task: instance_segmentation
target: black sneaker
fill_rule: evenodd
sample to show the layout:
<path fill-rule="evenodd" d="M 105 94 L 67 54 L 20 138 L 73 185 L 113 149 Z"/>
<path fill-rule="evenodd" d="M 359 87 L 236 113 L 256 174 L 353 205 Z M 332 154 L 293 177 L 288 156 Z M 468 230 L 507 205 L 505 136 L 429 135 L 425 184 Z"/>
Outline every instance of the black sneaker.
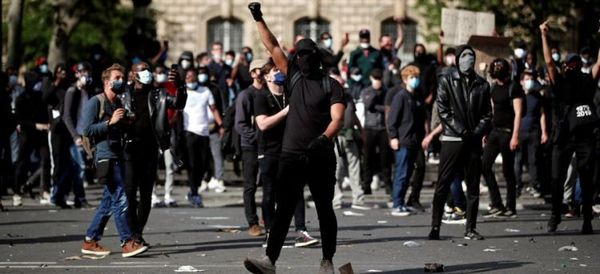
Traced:
<path fill-rule="evenodd" d="M 261 259 L 257 259 L 249 258 L 247 257 L 244 261 L 244 265 L 248 271 L 252 273 L 259 274 L 275 274 L 276 272 L 276 267 L 270 260 L 267 256 L 265 256 Z"/>
<path fill-rule="evenodd" d="M 432 228 L 428 236 L 428 239 L 431 240 L 440 240 L 440 228 L 438 227 L 432 227 Z"/>
<path fill-rule="evenodd" d="M 583 224 L 581 232 L 581 234 L 587 235 L 594 234 L 592 225 L 591 220 L 586 220 L 588 221 L 584 221 Z"/>
<path fill-rule="evenodd" d="M 494 217 L 498 215 L 503 213 L 505 211 L 501 208 L 495 207 L 492 207 L 487 213 L 482 216 L 485 218 L 489 218 Z"/>
<path fill-rule="evenodd" d="M 561 222 L 561 217 L 556 215 L 552 215 L 547 224 L 547 231 L 551 233 L 555 232 L 557 229 L 558 224 L 562 223 Z"/>
<path fill-rule="evenodd" d="M 473 229 L 470 230 L 464 233 L 464 239 L 471 240 L 484 240 L 484 237 L 482 236 L 477 232 Z"/>
<path fill-rule="evenodd" d="M 425 212 L 425 208 L 423 207 L 419 201 L 409 201 L 407 204 L 407 206 L 412 208 L 416 211 L 421 212 Z"/>
<path fill-rule="evenodd" d="M 56 201 L 55 204 L 55 206 L 60 208 L 63 209 L 69 209 L 73 208 L 64 201 Z"/>

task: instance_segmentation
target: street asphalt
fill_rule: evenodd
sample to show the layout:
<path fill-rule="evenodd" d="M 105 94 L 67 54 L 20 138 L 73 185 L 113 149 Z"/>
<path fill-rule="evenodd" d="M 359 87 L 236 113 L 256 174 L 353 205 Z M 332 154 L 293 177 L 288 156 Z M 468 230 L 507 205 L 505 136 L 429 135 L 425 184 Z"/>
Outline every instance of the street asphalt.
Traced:
<path fill-rule="evenodd" d="M 206 208 L 195 209 L 187 206 L 184 197 L 187 187 L 177 186 L 175 191 L 180 207 L 153 209 L 144 237 L 153 246 L 140 257 L 122 259 L 114 222 L 109 221 L 101 244 L 115 252 L 104 258 L 89 258 L 81 256 L 80 249 L 85 231 L 94 213 L 93 209 L 75 209 L 63 210 L 41 205 L 36 200 L 24 199 L 25 205 L 17 208 L 10 206 L 10 197 L 5 196 L 3 202 L 8 211 L 0 213 L 0 272 L 23 273 L 49 272 L 56 273 L 178 273 L 177 270 L 195 270 L 205 273 L 245 273 L 242 261 L 245 256 L 260 257 L 264 254 L 263 238 L 248 236 L 242 203 L 242 190 L 239 186 L 229 186 L 226 193 L 204 193 Z M 427 241 L 431 214 L 423 213 L 407 217 L 393 217 L 386 207 L 387 197 L 380 189 L 367 198 L 367 203 L 376 208 L 366 211 L 343 208 L 336 211 L 339 228 L 337 250 L 334 262 L 336 268 L 350 262 L 355 273 L 422 273 L 425 263 L 437 263 L 445 265 L 445 273 L 542 273 L 549 272 L 572 273 L 600 273 L 600 230 L 596 229 L 596 235 L 580 235 L 581 219 L 568 219 L 559 225 L 559 231 L 553 235 L 546 232 L 545 227 L 550 208 L 540 200 L 529 197 L 520 198 L 518 218 L 504 220 L 479 218 L 477 230 L 487 238 L 482 241 L 463 240 L 464 225 L 442 225 L 442 241 Z M 321 255 L 320 245 L 307 248 L 293 248 L 295 233 L 292 226 L 280 259 L 277 263 L 278 273 L 317 273 Z M 312 236 L 319 237 L 317 216 L 314 209 L 307 208 L 307 226 Z M 99 204 L 100 187 L 93 185 L 86 190 L 92 204 Z M 422 201 L 428 207 L 434 190 L 427 185 L 423 190 Z M 482 195 L 480 215 L 487 204 L 487 195 Z M 576 247 L 577 251 L 558 251 L 563 246 Z M 600 228 L 600 222 L 596 216 L 593 227 Z M 345 200 L 350 200 L 350 191 L 345 191 Z M 409 247 L 411 241 L 416 242 L 417 247 Z M 256 201 L 260 201 L 260 188 Z"/>

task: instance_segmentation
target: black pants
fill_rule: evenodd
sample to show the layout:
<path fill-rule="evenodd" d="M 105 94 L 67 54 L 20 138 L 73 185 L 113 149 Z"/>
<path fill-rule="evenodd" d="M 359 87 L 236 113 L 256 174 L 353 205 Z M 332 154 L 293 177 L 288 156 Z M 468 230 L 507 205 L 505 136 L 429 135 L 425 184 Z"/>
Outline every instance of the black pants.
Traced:
<path fill-rule="evenodd" d="M 54 186 L 53 194 L 54 202 L 59 203 L 64 202 L 64 198 L 69 192 L 73 186 L 73 181 L 78 174 L 74 174 L 72 166 L 73 166 L 73 161 L 70 152 L 70 148 L 73 144 L 73 139 L 66 129 L 63 124 L 58 124 L 50 133 L 51 156 L 52 158 L 51 175 L 53 182 L 53 188 Z M 79 197 L 76 197 L 77 202 Z"/>
<path fill-rule="evenodd" d="M 493 167 L 496 158 L 500 153 L 502 156 L 502 162 L 503 174 L 506 181 L 507 194 L 506 201 L 506 208 L 516 213 L 516 183 L 514 171 L 514 162 L 515 152 L 510 149 L 510 141 L 512 136 L 512 132 L 503 131 L 495 128 L 488 136 L 487 141 L 483 150 L 482 165 L 482 174 L 486 182 L 489 189 L 489 193 L 492 207 L 503 209 L 505 208 L 503 204 L 498 184 L 494 174 Z"/>
<path fill-rule="evenodd" d="M 189 181 L 190 191 L 192 196 L 198 195 L 198 189 L 203 179 L 203 177 L 207 170 L 210 155 L 209 136 L 201 136 L 190 132 L 186 132 L 186 140 L 189 164 L 188 167 Z"/>
<path fill-rule="evenodd" d="M 540 146 L 541 139 L 541 134 L 539 128 L 532 128 L 532 129 L 520 132 L 519 137 L 519 148 L 516 152 L 515 157 L 515 165 L 514 169 L 516 182 L 518 188 L 523 188 L 522 179 L 522 168 L 526 158 L 528 166 L 529 179 L 529 185 L 539 190 L 541 186 L 538 176 L 538 172 L 539 158 L 540 154 L 538 150 Z"/>
<path fill-rule="evenodd" d="M 410 203 L 419 202 L 420 198 L 421 191 L 423 184 L 425 175 L 426 167 L 425 155 L 422 149 L 418 149 L 415 161 L 415 167 L 413 173 L 411 184 L 411 192 L 408 201 Z"/>
<path fill-rule="evenodd" d="M 464 142 L 442 141 L 438 171 L 438 180 L 436 186 L 433 200 L 432 219 L 432 227 L 440 227 L 444 209 L 444 204 L 450 191 L 450 187 L 457 174 L 464 168 L 465 181 L 467 186 L 467 216 L 466 227 L 467 231 L 476 228 L 477 217 L 479 202 L 479 182 L 481 174 L 481 141 L 476 141 Z"/>
<path fill-rule="evenodd" d="M 128 202 L 128 220 L 132 233 L 137 236 L 142 236 L 144 228 L 147 223 L 151 209 L 152 192 L 156 179 L 158 160 L 158 147 L 154 144 L 133 144 L 134 147 L 128 148 L 129 157 L 125 162 L 125 189 Z M 139 202 L 137 194 L 139 190 Z"/>
<path fill-rule="evenodd" d="M 574 152 L 577 160 L 577 170 L 580 180 L 582 195 L 582 214 L 585 220 L 593 220 L 592 203 L 594 189 L 593 176 L 595 162 L 594 153 L 595 141 L 591 131 L 589 133 L 581 132 L 572 136 L 564 143 L 554 144 L 552 156 L 553 161 L 552 174 L 552 214 L 556 216 L 560 216 L 563 199 L 564 189 L 564 184 L 566 177 L 568 168 Z"/>
<path fill-rule="evenodd" d="M 247 221 L 250 226 L 258 224 L 259 220 L 256 212 L 256 208 L 255 195 L 257 188 L 258 162 L 258 156 L 256 150 L 247 149 L 243 149 L 242 154 L 242 164 L 244 183 L 244 191 L 243 196 L 245 215 Z"/>
<path fill-rule="evenodd" d="M 323 259 L 332 259 L 336 250 L 337 222 L 332 203 L 336 181 L 335 175 L 336 165 L 336 160 L 333 148 L 318 153 L 314 152 L 308 155 L 302 155 L 287 153 L 281 155 L 277 182 L 275 186 L 277 205 L 274 222 L 268 240 L 268 245 L 266 251 L 267 255 L 273 263 L 278 259 L 282 247 L 286 238 L 292 217 L 297 206 L 298 195 L 303 191 L 305 184 L 307 184 L 314 200 L 318 216 L 322 242 Z"/>
<path fill-rule="evenodd" d="M 275 213 L 275 195 L 274 186 L 276 185 L 277 175 L 279 167 L 279 157 L 265 155 L 263 158 L 259 159 L 259 171 L 263 189 L 263 196 L 261 208 L 262 208 L 262 214 L 266 230 L 269 231 L 272 226 Z M 305 205 L 304 194 L 302 190 L 298 196 L 295 213 L 294 212 L 295 227 L 296 231 L 306 231 L 305 220 Z"/>
<path fill-rule="evenodd" d="M 366 163 L 365 184 L 368 187 L 372 181 L 372 178 L 378 165 L 381 170 L 381 179 L 387 187 L 391 187 L 391 163 L 392 155 L 387 134 L 385 130 L 375 130 L 365 129 L 366 134 L 366 138 L 364 146 L 364 158 Z"/>
<path fill-rule="evenodd" d="M 41 176 L 40 175 L 41 187 L 43 191 L 49 192 L 50 188 L 50 156 L 47 132 L 45 131 L 39 131 L 33 128 L 29 129 L 23 129 L 18 135 L 18 146 L 19 148 L 15 165 L 15 179 L 13 187 L 13 191 L 17 194 L 21 195 L 23 186 L 27 181 L 29 171 L 31 167 L 31 163 L 30 159 L 32 151 L 36 150 L 39 152 Z"/>

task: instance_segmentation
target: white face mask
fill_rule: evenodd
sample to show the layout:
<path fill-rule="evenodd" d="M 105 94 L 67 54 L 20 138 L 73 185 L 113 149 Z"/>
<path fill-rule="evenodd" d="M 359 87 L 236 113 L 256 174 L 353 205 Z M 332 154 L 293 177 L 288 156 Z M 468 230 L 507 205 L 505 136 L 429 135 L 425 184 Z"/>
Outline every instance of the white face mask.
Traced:
<path fill-rule="evenodd" d="M 331 48 L 332 46 L 332 39 L 330 38 L 323 40 L 323 46 L 326 48 Z"/>
<path fill-rule="evenodd" d="M 189 60 L 185 60 L 185 59 L 181 61 L 181 65 L 183 69 L 187 69 L 191 66 L 191 62 Z"/>
<path fill-rule="evenodd" d="M 168 75 L 164 73 L 160 73 L 156 75 L 156 82 L 158 83 L 162 83 L 166 82 L 168 78 L 167 76 Z"/>
<path fill-rule="evenodd" d="M 514 55 L 519 59 L 521 59 L 525 57 L 526 53 L 526 51 L 524 49 L 520 48 L 516 48 L 514 51 Z"/>
<path fill-rule="evenodd" d="M 362 77 L 363 76 L 359 74 L 357 75 L 351 75 L 351 79 L 355 81 L 356 82 L 357 82 L 361 81 Z"/>
<path fill-rule="evenodd" d="M 208 79 L 208 74 L 204 73 L 199 74 L 197 75 L 198 79 L 199 82 L 201 83 L 205 83 Z"/>
<path fill-rule="evenodd" d="M 234 60 L 230 59 L 228 59 L 224 61 L 226 65 L 231 66 L 234 64 Z"/>
<path fill-rule="evenodd" d="M 553 58 L 554 62 L 559 62 L 560 60 L 560 54 L 556 53 L 553 53 L 552 56 L 552 60 Z"/>
<path fill-rule="evenodd" d="M 9 86 L 13 86 L 17 85 L 18 81 L 18 77 L 15 75 L 10 75 L 9 78 Z"/>
<path fill-rule="evenodd" d="M 526 81 L 525 79 L 525 83 L 524 87 L 526 91 L 531 91 L 533 89 L 534 85 L 534 81 L 531 79 L 527 79 Z"/>
<path fill-rule="evenodd" d="M 581 60 L 584 65 L 588 63 L 588 60 L 585 58 L 581 57 Z"/>
<path fill-rule="evenodd" d="M 455 64 L 455 56 L 451 55 L 449 55 L 445 57 L 445 62 L 447 66 L 451 66 Z"/>
<path fill-rule="evenodd" d="M 360 43 L 360 47 L 363 49 L 365 49 L 369 48 L 370 44 L 368 43 Z"/>
<path fill-rule="evenodd" d="M 139 72 L 137 72 L 139 80 L 139 82 L 145 85 L 147 85 L 151 83 L 152 81 L 152 73 L 151 73 L 146 69 Z"/>
<path fill-rule="evenodd" d="M 190 83 L 186 83 L 186 86 L 188 90 L 196 90 L 196 89 L 198 86 L 198 82 L 194 82 Z"/>

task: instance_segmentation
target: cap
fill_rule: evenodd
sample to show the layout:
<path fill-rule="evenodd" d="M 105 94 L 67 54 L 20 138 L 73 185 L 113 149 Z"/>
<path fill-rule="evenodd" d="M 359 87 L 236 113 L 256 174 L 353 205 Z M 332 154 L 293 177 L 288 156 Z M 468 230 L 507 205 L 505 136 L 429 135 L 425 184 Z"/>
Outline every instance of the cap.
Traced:
<path fill-rule="evenodd" d="M 361 29 L 359 32 L 359 39 L 370 39 L 370 31 L 367 29 Z"/>
<path fill-rule="evenodd" d="M 317 44 L 315 42 L 308 38 L 305 38 L 298 41 L 295 46 L 296 52 L 309 52 L 316 53 L 318 48 Z"/>
<path fill-rule="evenodd" d="M 575 61 L 580 62 L 581 62 L 581 58 L 578 54 L 574 53 L 569 53 L 566 58 L 566 63 L 570 63 Z"/>
<path fill-rule="evenodd" d="M 265 65 L 267 64 L 267 60 L 263 59 L 255 59 L 250 63 L 249 70 L 251 72 L 256 69 L 260 69 Z"/>

